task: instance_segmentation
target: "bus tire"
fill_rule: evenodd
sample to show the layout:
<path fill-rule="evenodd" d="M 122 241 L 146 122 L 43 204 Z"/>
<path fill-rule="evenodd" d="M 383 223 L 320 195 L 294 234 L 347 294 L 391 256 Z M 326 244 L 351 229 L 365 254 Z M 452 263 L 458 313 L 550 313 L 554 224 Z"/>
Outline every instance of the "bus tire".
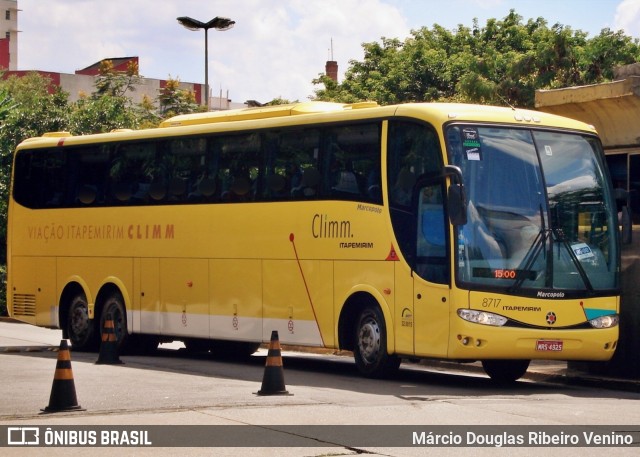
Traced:
<path fill-rule="evenodd" d="M 100 319 L 100 330 L 104 329 L 105 324 L 108 317 L 111 317 L 113 324 L 113 329 L 115 334 L 118 353 L 122 353 L 128 336 L 127 329 L 127 321 L 126 312 L 122 295 L 118 292 L 112 292 L 103 303 Z"/>
<path fill-rule="evenodd" d="M 87 351 L 94 350 L 98 342 L 98 336 L 95 330 L 95 324 L 93 320 L 89 318 L 88 303 L 86 296 L 83 292 L 79 292 L 71 299 L 68 310 L 66 322 L 66 334 L 71 343 L 73 350 L 80 351 Z"/>
<path fill-rule="evenodd" d="M 495 383 L 502 384 L 509 384 L 513 383 L 524 375 L 526 372 L 530 363 L 530 360 L 483 360 L 482 363 L 483 368 L 486 373 Z"/>
<path fill-rule="evenodd" d="M 363 375 L 373 378 L 383 378 L 388 377 L 395 373 L 399 367 L 401 359 L 394 355 L 389 355 L 386 350 L 387 346 L 387 339 L 385 322 L 381 310 L 376 306 L 368 306 L 363 309 L 357 321 L 355 331 L 354 358 L 358 369 Z"/>

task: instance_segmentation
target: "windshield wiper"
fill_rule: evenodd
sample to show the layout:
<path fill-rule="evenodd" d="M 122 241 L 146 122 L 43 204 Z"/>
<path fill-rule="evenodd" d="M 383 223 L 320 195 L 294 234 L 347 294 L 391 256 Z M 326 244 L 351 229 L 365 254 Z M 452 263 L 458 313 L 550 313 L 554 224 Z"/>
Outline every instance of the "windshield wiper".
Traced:
<path fill-rule="evenodd" d="M 523 272 L 529 272 L 535 262 L 546 245 L 551 231 L 542 227 L 537 235 L 524 258 L 526 262 L 520 270 Z M 528 274 L 522 274 L 518 275 L 513 285 L 509 288 L 509 292 L 512 293 L 520 289 L 525 279 L 530 279 Z"/>
<path fill-rule="evenodd" d="M 590 280 L 583 266 L 568 242 L 563 230 L 559 228 L 553 229 L 547 229 L 544 220 L 542 216 L 542 226 L 524 258 L 526 262 L 521 270 L 526 272 L 530 270 L 549 240 L 552 242 L 557 242 L 565 248 L 569 255 L 587 290 L 591 292 L 594 290 Z M 548 287 L 554 286 L 550 282 L 553 276 L 553 261 L 551 252 L 554 250 L 550 246 L 550 252 L 548 256 L 549 261 L 547 263 L 546 282 Z M 515 292 L 521 288 L 524 281 L 529 276 L 525 274 L 520 274 L 509 289 L 511 293 Z"/>
<path fill-rule="evenodd" d="M 542 205 L 540 205 L 539 210 L 540 214 L 541 226 L 540 230 L 528 250 L 523 259 L 524 265 L 521 270 L 525 272 L 529 271 L 546 245 L 552 230 L 546 228 L 546 225 Z M 524 281 L 528 275 L 524 274 L 518 276 L 509 290 L 512 293 L 520 289 Z"/>
<path fill-rule="evenodd" d="M 591 292 L 594 290 L 586 272 L 583 267 L 569 243 L 562 229 L 554 229 L 553 231 L 554 239 L 563 245 L 567 251 L 587 290 Z"/>

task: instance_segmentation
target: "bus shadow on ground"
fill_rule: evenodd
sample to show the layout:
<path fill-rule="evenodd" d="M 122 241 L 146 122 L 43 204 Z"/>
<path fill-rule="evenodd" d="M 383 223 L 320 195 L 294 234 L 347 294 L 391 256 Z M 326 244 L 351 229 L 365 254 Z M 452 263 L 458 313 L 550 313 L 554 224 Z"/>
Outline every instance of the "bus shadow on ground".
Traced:
<path fill-rule="evenodd" d="M 557 393 L 573 397 L 595 398 L 638 399 L 639 395 L 635 393 L 607 390 L 604 384 L 601 389 L 578 388 L 558 382 L 534 382 L 523 380 L 507 385 L 497 385 L 490 379 L 476 370 L 470 370 L 461 364 L 460 371 L 453 370 L 433 369 L 418 363 L 403 363 L 399 371 L 391 378 L 373 380 L 365 378 L 359 373 L 352 359 L 346 356 L 324 355 L 286 352 L 283 356 L 283 370 L 287 388 L 292 391 L 298 386 L 336 389 L 385 396 L 391 395 L 409 401 L 430 401 L 442 396 L 492 396 L 533 395 Z M 124 367 L 162 372 L 180 373 L 204 377 L 234 379 L 241 381 L 259 382 L 265 369 L 266 355 L 260 353 L 237 359 L 215 357 L 210 353 L 193 353 L 183 349 L 176 350 L 158 349 L 147 355 L 120 356 Z M 55 348 L 27 349 L 10 351 L 9 354 L 54 359 L 57 355 Z M 96 363 L 98 353 L 74 351 L 71 356 L 74 363 Z"/>

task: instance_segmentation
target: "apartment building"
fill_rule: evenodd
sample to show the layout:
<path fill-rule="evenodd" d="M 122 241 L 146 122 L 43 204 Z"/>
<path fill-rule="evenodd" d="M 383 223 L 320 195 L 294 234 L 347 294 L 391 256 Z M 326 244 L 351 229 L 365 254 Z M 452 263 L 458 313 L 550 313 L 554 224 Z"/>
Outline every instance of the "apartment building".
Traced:
<path fill-rule="evenodd" d="M 17 50 L 18 36 L 18 4 L 17 0 L 0 0 L 0 68 L 4 68 L 10 70 L 17 70 L 18 62 L 18 54 Z"/>

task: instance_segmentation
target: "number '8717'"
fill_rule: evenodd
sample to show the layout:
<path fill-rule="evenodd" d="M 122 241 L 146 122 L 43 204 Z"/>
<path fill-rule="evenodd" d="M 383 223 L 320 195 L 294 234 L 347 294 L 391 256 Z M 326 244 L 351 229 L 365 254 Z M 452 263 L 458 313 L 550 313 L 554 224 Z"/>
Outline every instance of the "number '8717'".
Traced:
<path fill-rule="evenodd" d="M 483 298 L 482 303 L 482 307 L 488 308 L 491 307 L 496 308 L 500 305 L 501 299 L 499 298 Z"/>

